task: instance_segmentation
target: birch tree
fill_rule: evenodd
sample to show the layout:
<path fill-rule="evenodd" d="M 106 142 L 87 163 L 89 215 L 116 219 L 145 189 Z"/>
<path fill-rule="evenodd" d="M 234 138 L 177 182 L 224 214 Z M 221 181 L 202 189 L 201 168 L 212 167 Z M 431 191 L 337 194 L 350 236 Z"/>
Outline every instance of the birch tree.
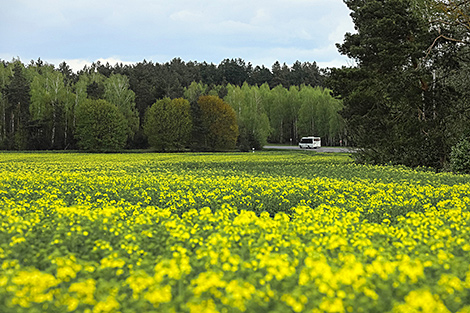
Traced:
<path fill-rule="evenodd" d="M 31 118 L 33 125 L 31 125 L 34 138 L 34 142 L 30 143 L 37 149 L 63 149 L 67 146 L 70 135 L 68 119 L 69 114 L 74 102 L 74 97 L 71 91 L 71 87 L 65 84 L 64 75 L 50 67 L 43 67 L 40 73 L 35 73 L 31 86 L 31 104 L 30 108 Z"/>
<path fill-rule="evenodd" d="M 127 135 L 130 140 L 139 129 L 139 115 L 135 103 L 135 94 L 129 87 L 129 81 L 128 77 L 118 74 L 112 74 L 109 78 L 105 80 L 104 85 L 105 90 L 104 95 L 105 100 L 114 105 L 118 108 L 125 118 L 127 123 Z"/>
<path fill-rule="evenodd" d="M 242 87 L 231 85 L 227 85 L 227 94 L 224 99 L 234 110 L 237 117 L 239 133 L 238 145 L 240 149 L 245 151 L 250 150 L 253 148 L 260 149 L 266 144 L 268 136 L 270 132 L 270 127 L 269 120 L 264 108 L 264 99 L 259 87 L 255 86 L 250 86 L 245 82 Z"/>

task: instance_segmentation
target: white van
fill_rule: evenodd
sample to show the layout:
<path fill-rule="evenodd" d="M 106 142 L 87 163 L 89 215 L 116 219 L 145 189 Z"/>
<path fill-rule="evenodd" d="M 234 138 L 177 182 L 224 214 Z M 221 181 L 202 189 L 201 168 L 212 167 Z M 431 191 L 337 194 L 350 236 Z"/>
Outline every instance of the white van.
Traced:
<path fill-rule="evenodd" d="M 308 137 L 302 137 L 299 143 L 299 148 L 302 149 L 315 149 L 321 147 L 321 138 L 319 137 L 315 137 L 312 136 Z"/>

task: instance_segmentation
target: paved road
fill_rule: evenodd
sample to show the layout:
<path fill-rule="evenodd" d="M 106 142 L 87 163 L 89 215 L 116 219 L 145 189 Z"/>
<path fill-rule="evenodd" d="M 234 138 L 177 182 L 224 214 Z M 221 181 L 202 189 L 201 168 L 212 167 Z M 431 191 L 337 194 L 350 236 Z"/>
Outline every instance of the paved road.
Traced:
<path fill-rule="evenodd" d="M 289 150 L 301 150 L 317 152 L 336 153 L 349 153 L 353 151 L 349 148 L 345 147 L 344 148 L 340 147 L 323 147 L 315 149 L 301 149 L 297 146 L 274 146 L 268 145 L 263 147 L 266 149 L 270 149 Z"/>

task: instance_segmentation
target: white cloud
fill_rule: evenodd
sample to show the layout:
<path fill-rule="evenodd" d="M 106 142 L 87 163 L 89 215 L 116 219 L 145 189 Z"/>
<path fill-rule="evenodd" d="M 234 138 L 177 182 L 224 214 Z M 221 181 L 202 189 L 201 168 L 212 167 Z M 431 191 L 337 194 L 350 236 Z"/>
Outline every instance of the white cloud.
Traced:
<path fill-rule="evenodd" d="M 354 66 L 354 62 L 346 57 L 338 57 L 338 58 L 327 60 L 329 61 L 323 61 L 317 62 L 317 64 L 319 67 L 324 69 L 329 68 L 334 68 L 332 67 L 340 68 L 343 66 Z"/>
<path fill-rule="evenodd" d="M 250 23 L 250 24 L 257 25 L 269 24 L 272 23 L 272 19 L 271 15 L 266 8 L 259 8 L 261 9 L 257 9 L 253 17 L 251 18 Z"/>
<path fill-rule="evenodd" d="M 198 1 L 180 0 L 173 1 L 153 0 L 102 0 L 98 1 L 86 0 L 24 0 L 20 1 L 9 1 L 3 5 L 0 14 L 0 55 L 19 55 L 26 60 L 40 58 L 44 60 L 68 60 L 80 69 L 85 65 L 102 58 L 112 64 L 122 59 L 137 62 L 157 56 L 156 62 L 165 62 L 179 56 L 187 60 L 207 61 L 216 63 L 225 58 L 240 57 L 247 62 L 264 59 L 290 63 L 294 60 L 325 62 L 341 59 L 333 44 L 342 41 L 345 32 L 353 30 L 348 9 L 341 0 L 202 0 Z"/>
<path fill-rule="evenodd" d="M 355 32 L 354 27 L 354 25 L 351 19 L 345 19 L 347 18 L 340 20 L 339 20 L 334 29 L 329 33 L 328 37 L 329 41 L 333 42 L 337 42 L 339 43 L 343 41 L 344 37 L 344 35 L 348 32 L 353 33 Z"/>
<path fill-rule="evenodd" d="M 197 12 L 187 10 L 183 10 L 174 13 L 169 16 L 171 20 L 177 21 L 178 22 L 182 22 L 186 23 L 191 22 L 195 22 L 200 21 L 200 20 L 203 16 L 202 14 Z"/>

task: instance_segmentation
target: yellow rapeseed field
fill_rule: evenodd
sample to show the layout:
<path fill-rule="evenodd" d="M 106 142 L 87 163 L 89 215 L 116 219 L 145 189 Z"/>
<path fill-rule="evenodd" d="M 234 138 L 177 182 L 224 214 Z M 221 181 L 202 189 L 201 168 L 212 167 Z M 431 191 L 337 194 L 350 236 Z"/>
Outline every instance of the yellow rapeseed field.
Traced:
<path fill-rule="evenodd" d="M 98 154 L 10 153 L 0 154 L 0 312 L 283 312 L 470 312 L 470 177 L 395 167 L 362 166 L 350 163 L 348 156 L 307 153 L 260 153 L 204 154 Z"/>

